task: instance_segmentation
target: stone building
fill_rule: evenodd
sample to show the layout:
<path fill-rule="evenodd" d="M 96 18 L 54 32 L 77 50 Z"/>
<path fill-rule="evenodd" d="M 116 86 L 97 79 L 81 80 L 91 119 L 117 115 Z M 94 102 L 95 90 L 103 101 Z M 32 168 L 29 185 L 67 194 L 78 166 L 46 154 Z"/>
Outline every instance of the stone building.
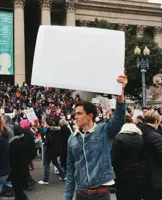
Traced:
<path fill-rule="evenodd" d="M 36 39 L 38 29 L 40 25 L 60 25 L 75 26 L 79 22 L 80 25 L 85 26 L 88 22 L 93 22 L 96 18 L 100 20 L 103 19 L 109 22 L 114 24 L 118 24 L 120 30 L 125 30 L 128 25 L 135 25 L 137 37 L 143 37 L 148 29 L 154 30 L 153 33 L 154 40 L 162 49 L 162 10 L 159 4 L 152 4 L 148 3 L 148 0 L 65 0 L 0 0 L 0 11 L 8 10 L 14 12 L 14 58 L 15 74 L 13 78 L 15 82 L 20 84 L 24 81 L 30 82 L 32 67 L 33 58 Z M 1 80 L 8 80 L 12 77 L 5 76 L 1 76 Z"/>

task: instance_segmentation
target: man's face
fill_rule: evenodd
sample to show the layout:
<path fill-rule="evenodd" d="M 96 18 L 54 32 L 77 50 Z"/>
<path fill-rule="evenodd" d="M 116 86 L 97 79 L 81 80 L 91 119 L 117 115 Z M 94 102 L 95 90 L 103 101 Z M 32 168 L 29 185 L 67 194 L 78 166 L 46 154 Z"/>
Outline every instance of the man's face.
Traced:
<path fill-rule="evenodd" d="M 137 118 L 137 123 L 142 123 L 141 119 Z"/>
<path fill-rule="evenodd" d="M 149 110 L 145 109 L 143 111 L 143 117 L 147 112 Z"/>
<path fill-rule="evenodd" d="M 85 110 L 84 110 L 83 106 L 79 106 L 76 108 L 75 115 L 75 119 L 78 126 L 80 128 L 85 127 L 83 126 L 87 125 L 91 120 L 92 122 L 93 114 L 86 114 Z"/>

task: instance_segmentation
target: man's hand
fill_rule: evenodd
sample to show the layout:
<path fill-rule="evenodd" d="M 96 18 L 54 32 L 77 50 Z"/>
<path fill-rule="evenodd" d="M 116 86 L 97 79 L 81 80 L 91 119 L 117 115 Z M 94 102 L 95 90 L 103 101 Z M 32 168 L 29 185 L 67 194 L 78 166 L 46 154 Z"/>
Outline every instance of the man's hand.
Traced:
<path fill-rule="evenodd" d="M 117 80 L 119 84 L 120 82 L 122 84 L 122 88 L 125 88 L 128 82 L 127 76 L 124 74 L 125 75 L 120 75 Z"/>
<path fill-rule="evenodd" d="M 127 76 L 125 74 L 124 72 L 124 74 L 119 76 L 117 80 L 119 84 L 120 82 L 122 85 L 122 94 L 118 96 L 118 101 L 122 103 L 124 103 L 124 99 L 125 101 L 124 96 L 124 89 L 126 86 L 128 82 Z"/>

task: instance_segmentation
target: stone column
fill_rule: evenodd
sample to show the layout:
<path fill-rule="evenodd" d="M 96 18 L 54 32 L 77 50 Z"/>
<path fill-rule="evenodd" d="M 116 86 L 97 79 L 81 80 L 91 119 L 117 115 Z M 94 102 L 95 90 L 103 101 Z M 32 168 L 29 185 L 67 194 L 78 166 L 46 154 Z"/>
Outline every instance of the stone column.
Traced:
<path fill-rule="evenodd" d="M 128 26 L 127 24 L 119 24 L 119 27 L 118 27 L 120 31 L 126 31 L 126 30 Z"/>
<path fill-rule="evenodd" d="M 158 44 L 160 48 L 161 47 L 162 49 L 161 33 L 162 35 L 162 27 L 155 27 L 154 30 L 154 42 Z"/>
<path fill-rule="evenodd" d="M 136 34 L 137 38 L 142 38 L 144 35 L 144 31 L 146 27 L 142 25 L 137 25 Z"/>
<path fill-rule="evenodd" d="M 51 12 L 52 4 L 52 0 L 41 0 L 41 25 L 51 25 Z"/>
<path fill-rule="evenodd" d="M 75 19 L 76 21 L 75 16 L 76 9 L 78 2 L 78 0 L 67 0 L 66 5 L 67 14 L 66 19 L 67 20 L 66 23 L 67 26 L 75 26 Z"/>
<path fill-rule="evenodd" d="M 24 8 L 25 0 L 13 0 L 14 6 L 14 53 L 15 77 L 15 84 L 19 84 L 20 87 L 25 80 L 25 43 L 24 36 L 25 38 L 24 27 Z"/>

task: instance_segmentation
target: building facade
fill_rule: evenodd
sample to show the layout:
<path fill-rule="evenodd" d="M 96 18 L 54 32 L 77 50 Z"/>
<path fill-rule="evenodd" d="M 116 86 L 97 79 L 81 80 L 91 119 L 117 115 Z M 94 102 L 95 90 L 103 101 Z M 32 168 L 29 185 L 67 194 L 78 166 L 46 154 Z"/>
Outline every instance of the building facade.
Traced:
<path fill-rule="evenodd" d="M 32 67 L 33 58 L 37 32 L 40 25 L 60 25 L 75 26 L 79 20 L 80 25 L 85 27 L 87 23 L 92 22 L 96 19 L 100 20 L 104 19 L 113 24 L 118 24 L 120 30 L 124 30 L 130 25 L 136 25 L 136 33 L 137 37 L 143 37 L 144 33 L 147 28 L 151 28 L 154 30 L 153 34 L 154 40 L 162 49 L 162 10 L 160 4 L 152 4 L 148 3 L 148 0 L 65 0 L 11 0 L 1 0 L 0 7 L 0 11 L 6 9 L 12 10 L 14 13 L 14 63 L 15 69 L 14 78 L 14 82 L 20 84 L 25 81 L 30 82 Z"/>

